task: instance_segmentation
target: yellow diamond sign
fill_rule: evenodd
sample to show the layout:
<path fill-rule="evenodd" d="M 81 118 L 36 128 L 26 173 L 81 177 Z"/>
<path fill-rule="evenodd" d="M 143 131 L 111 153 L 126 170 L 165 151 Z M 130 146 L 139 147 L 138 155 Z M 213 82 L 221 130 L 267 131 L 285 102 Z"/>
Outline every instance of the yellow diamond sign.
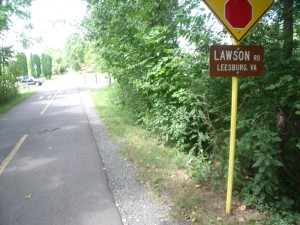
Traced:
<path fill-rule="evenodd" d="M 255 27 L 255 26 L 263 16 L 272 6 L 276 2 L 273 0 L 203 0 L 206 4 L 218 18 L 223 24 L 237 42 L 239 42 L 244 38 L 245 38 L 248 33 L 251 29 Z"/>

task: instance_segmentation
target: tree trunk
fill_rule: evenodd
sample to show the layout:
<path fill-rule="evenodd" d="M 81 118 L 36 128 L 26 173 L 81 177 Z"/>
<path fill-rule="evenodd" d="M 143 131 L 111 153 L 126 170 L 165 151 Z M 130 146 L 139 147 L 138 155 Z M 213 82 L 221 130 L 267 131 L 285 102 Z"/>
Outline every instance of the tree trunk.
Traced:
<path fill-rule="evenodd" d="M 293 52 L 293 36 L 294 32 L 293 27 L 294 20 L 293 13 L 293 6 L 294 0 L 283 0 L 283 35 L 284 39 L 283 48 L 283 55 L 284 59 L 288 59 L 292 56 Z M 281 111 L 280 111 L 277 116 L 277 132 L 278 134 L 282 139 L 280 146 L 281 151 L 285 150 L 284 149 L 284 138 L 283 134 L 286 128 L 287 116 L 285 112 Z"/>
<path fill-rule="evenodd" d="M 293 52 L 293 9 L 293 0 L 284 0 L 283 3 L 284 22 L 283 23 L 284 40 L 283 53 L 284 58 L 287 59 L 291 57 Z"/>

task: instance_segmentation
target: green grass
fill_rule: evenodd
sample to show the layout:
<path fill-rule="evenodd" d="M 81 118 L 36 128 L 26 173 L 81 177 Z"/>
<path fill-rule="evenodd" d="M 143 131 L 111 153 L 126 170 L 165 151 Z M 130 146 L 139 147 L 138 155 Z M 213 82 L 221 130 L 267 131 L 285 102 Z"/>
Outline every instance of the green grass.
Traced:
<path fill-rule="evenodd" d="M 146 130 L 141 126 L 136 124 L 136 118 L 132 114 L 122 107 L 113 104 L 118 101 L 116 94 L 117 90 L 116 86 L 112 85 L 92 92 L 92 96 L 94 100 L 97 111 L 101 119 L 105 124 L 108 131 L 109 135 L 122 144 L 119 154 L 127 161 L 133 164 L 138 172 L 138 179 L 153 191 L 153 198 L 159 201 L 169 202 L 172 207 L 170 215 L 173 219 L 182 220 L 186 220 L 194 224 L 208 225 L 211 224 L 251 224 L 259 217 L 258 213 L 254 210 L 239 211 L 238 209 L 241 203 L 237 199 L 233 199 L 235 211 L 235 216 L 227 216 L 225 212 L 226 192 L 224 187 L 212 189 L 213 182 L 208 180 L 200 182 L 193 179 L 188 175 L 187 171 L 189 158 L 175 148 L 170 147 L 160 140 L 159 135 L 153 133 Z"/>
<path fill-rule="evenodd" d="M 126 131 L 128 129 L 130 129 L 131 125 L 129 125 L 133 123 L 133 116 L 123 111 L 123 109 L 113 104 L 112 99 L 115 99 L 115 90 L 113 86 L 109 87 L 106 87 L 101 89 L 101 91 L 97 91 L 95 90 L 91 93 L 95 103 L 97 111 L 101 118 L 105 123 L 109 132 L 118 139 L 120 139 Z M 120 124 L 117 127 L 116 124 Z"/>
<path fill-rule="evenodd" d="M 9 102 L 5 104 L 0 106 L 0 114 L 2 114 L 8 111 L 18 104 L 26 99 L 30 96 L 34 94 L 36 92 L 32 91 L 30 92 L 28 92 L 20 94 L 19 96 Z"/>
<path fill-rule="evenodd" d="M 164 174 L 166 174 L 168 169 L 173 171 L 175 163 L 168 159 L 172 158 L 174 149 L 168 148 L 160 141 L 158 137 L 143 128 L 143 127 L 135 125 L 135 117 L 133 115 L 122 108 L 113 104 L 113 100 L 116 99 L 114 86 L 104 88 L 99 91 L 93 91 L 92 94 L 98 114 L 104 122 L 109 133 L 115 140 L 123 143 L 123 146 L 119 152 L 125 160 L 132 162 L 139 166 L 140 171 L 139 178 L 158 190 L 166 189 L 167 184 L 163 183 L 164 179 Z"/>

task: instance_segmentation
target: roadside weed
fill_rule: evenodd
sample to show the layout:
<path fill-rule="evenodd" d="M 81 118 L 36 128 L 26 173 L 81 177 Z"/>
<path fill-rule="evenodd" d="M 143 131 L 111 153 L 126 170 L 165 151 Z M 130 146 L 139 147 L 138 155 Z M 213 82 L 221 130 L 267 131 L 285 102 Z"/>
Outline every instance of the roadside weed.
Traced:
<path fill-rule="evenodd" d="M 153 200 L 163 202 L 171 207 L 170 216 L 176 220 L 185 220 L 194 225 L 199 225 L 222 224 L 226 225 L 247 224 L 260 224 L 253 222 L 260 219 L 261 215 L 258 211 L 251 209 L 238 208 L 243 204 L 237 199 L 233 200 L 234 213 L 230 216 L 226 215 L 225 211 L 226 191 L 226 180 L 223 173 L 224 167 L 224 162 L 218 162 L 208 159 L 204 153 L 200 153 L 198 157 L 178 151 L 175 147 L 169 146 L 155 133 L 148 131 L 141 126 L 135 123 L 136 119 L 132 113 L 118 105 L 114 105 L 113 102 L 117 101 L 115 94 L 114 95 L 116 86 L 112 85 L 92 92 L 97 111 L 101 119 L 105 123 L 108 133 L 122 146 L 118 152 L 125 160 L 137 169 L 137 179 L 151 190 L 153 194 Z"/>
<path fill-rule="evenodd" d="M 2 114 L 8 111 L 13 108 L 13 107 L 21 102 L 32 95 L 36 93 L 34 92 L 28 92 L 21 94 L 17 97 L 15 98 L 11 101 L 3 105 L 0 105 L 0 114 Z"/>

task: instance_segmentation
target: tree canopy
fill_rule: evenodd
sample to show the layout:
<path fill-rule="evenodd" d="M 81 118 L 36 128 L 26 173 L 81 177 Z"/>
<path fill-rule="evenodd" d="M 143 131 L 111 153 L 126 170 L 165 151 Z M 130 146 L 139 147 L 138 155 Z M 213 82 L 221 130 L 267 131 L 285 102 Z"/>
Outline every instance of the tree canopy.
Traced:
<path fill-rule="evenodd" d="M 73 70 L 78 71 L 82 68 L 82 66 L 85 62 L 85 56 L 86 46 L 83 39 L 83 36 L 78 33 L 73 33 L 75 34 L 70 35 L 66 42 L 64 52 L 64 64 L 72 68 Z"/>

